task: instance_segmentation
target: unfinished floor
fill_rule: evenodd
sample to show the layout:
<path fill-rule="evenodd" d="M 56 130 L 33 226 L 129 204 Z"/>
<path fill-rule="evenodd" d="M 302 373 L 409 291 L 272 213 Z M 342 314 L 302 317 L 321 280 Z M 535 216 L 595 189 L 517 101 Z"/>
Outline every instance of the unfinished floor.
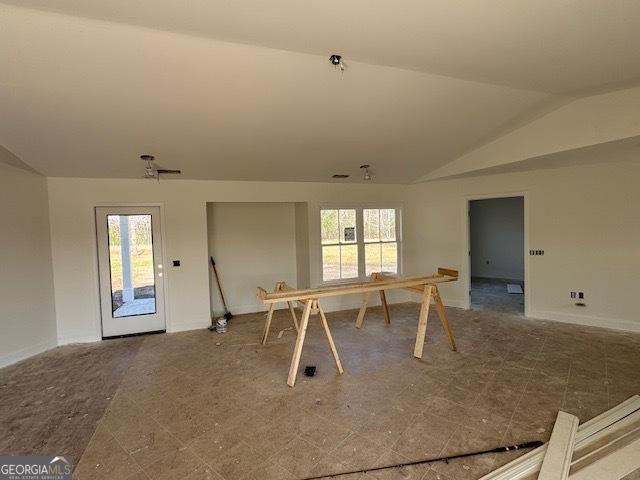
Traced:
<path fill-rule="evenodd" d="M 123 356 L 127 370 L 85 450 L 86 436 L 55 438 L 43 442 L 44 431 L 27 427 L 28 420 L 22 419 L 22 447 L 31 440 L 34 452 L 62 454 L 84 451 L 74 476 L 79 479 L 292 479 L 448 453 L 462 452 L 537 439 L 547 440 L 559 408 L 575 414 L 584 421 L 640 391 L 640 335 L 536 320 L 495 312 L 448 309 L 460 352 L 449 351 L 437 318 L 430 315 L 424 359 L 412 358 L 418 310 L 417 304 L 392 305 L 392 325 L 385 325 L 379 308 L 369 310 L 363 331 L 354 329 L 355 310 L 328 315 L 346 373 L 339 377 L 319 326 L 312 318 L 300 366 L 317 365 L 317 375 L 311 379 L 300 375 L 295 389 L 285 384 L 295 334 L 287 329 L 279 340 L 278 333 L 292 324 L 284 310 L 276 313 L 268 345 L 257 344 L 263 325 L 263 314 L 234 317 L 227 334 L 220 335 L 205 330 L 111 341 L 92 347 L 64 347 L 0 372 L 3 389 L 22 388 L 22 395 L 47 409 L 52 395 L 44 376 L 60 378 L 70 369 L 76 369 L 93 348 L 103 364 L 107 344 L 114 358 Z M 475 478 L 521 454 L 514 452 L 342 478 L 440 480 Z M 0 419 L 4 432 L 26 411 L 15 409 L 25 401 L 4 395 Z M 72 397 L 97 373 L 89 368 L 54 394 Z M 102 406 L 112 393 L 95 385 L 95 401 Z M 86 398 L 80 405 L 64 407 L 82 413 L 93 405 Z M 93 382 L 114 383 L 107 374 Z M 65 360 L 52 363 L 63 351 Z"/>

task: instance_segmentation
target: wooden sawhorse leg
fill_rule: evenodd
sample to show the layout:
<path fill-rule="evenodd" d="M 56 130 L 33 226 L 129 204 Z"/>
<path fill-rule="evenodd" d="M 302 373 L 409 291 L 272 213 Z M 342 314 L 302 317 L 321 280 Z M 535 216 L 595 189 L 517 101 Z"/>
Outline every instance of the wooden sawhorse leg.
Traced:
<path fill-rule="evenodd" d="M 342 374 L 344 371 L 333 340 L 324 311 L 318 301 L 316 301 L 315 305 L 318 310 L 320 315 L 323 328 L 326 336 L 339 373 Z"/>
<path fill-rule="evenodd" d="M 271 322 L 275 307 L 275 303 L 270 303 L 266 318 L 265 325 L 261 342 L 263 346 L 266 344 L 269 332 Z M 293 319 L 294 324 L 296 331 L 300 331 L 299 330 L 298 320 L 293 305 L 293 303 L 289 301 L 287 303 Z M 277 282 L 274 289 L 274 293 L 281 292 L 285 284 L 284 282 Z"/>
<path fill-rule="evenodd" d="M 447 318 L 446 311 L 439 292 L 438 288 L 434 284 L 433 289 L 433 293 L 434 303 L 440 319 L 444 333 L 447 335 L 448 339 L 449 345 L 452 351 L 457 351 L 455 340 Z"/>
<path fill-rule="evenodd" d="M 269 304 L 268 311 L 266 317 L 265 326 L 263 332 L 262 340 L 261 341 L 262 345 L 266 344 L 269 331 L 272 318 L 275 306 L 275 305 L 276 304 L 273 303 Z"/>
<path fill-rule="evenodd" d="M 423 293 L 418 325 L 414 350 L 414 356 L 418 358 L 422 358 L 427 325 L 428 313 L 431 300 L 433 285 L 425 285 Z"/>
<path fill-rule="evenodd" d="M 326 336 L 338 370 L 341 375 L 343 372 L 343 368 L 330 332 L 325 315 L 317 299 L 314 299 L 306 301 L 299 327 L 289 372 L 287 383 L 290 387 L 294 387 L 299 366 L 302 350 L 310 316 L 312 312 L 319 313 L 321 320 L 324 332 Z"/>
<path fill-rule="evenodd" d="M 356 324 L 356 328 L 361 328 L 363 324 L 366 311 L 370 297 L 371 292 L 365 292 L 363 295 L 363 302 L 357 317 Z M 390 317 L 389 308 L 387 303 L 385 291 L 383 290 L 379 290 L 380 298 L 384 316 L 386 324 L 390 324 Z M 370 281 L 374 282 L 380 280 L 380 273 L 372 273 L 370 277 Z"/>
<path fill-rule="evenodd" d="M 379 292 L 383 311 L 386 324 L 390 324 L 390 317 L 389 308 L 387 303 L 385 291 L 384 290 L 380 290 Z"/>
<path fill-rule="evenodd" d="M 358 314 L 358 316 L 356 322 L 356 328 L 360 329 L 362 327 L 370 295 L 370 292 L 365 292 L 363 295 L 363 302 Z"/>

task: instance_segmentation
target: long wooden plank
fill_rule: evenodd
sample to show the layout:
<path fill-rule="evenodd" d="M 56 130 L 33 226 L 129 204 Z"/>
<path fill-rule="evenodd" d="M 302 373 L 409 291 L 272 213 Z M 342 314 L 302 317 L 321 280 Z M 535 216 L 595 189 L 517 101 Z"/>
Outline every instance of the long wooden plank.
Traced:
<path fill-rule="evenodd" d="M 624 402 L 588 421 L 579 426 L 574 447 L 575 451 L 588 445 L 600 436 L 606 435 L 606 429 L 619 422 L 622 423 L 626 417 L 640 410 L 640 396 L 635 395 Z M 547 448 L 546 444 L 504 465 L 484 476 L 479 480 L 521 480 L 529 477 L 540 469 Z"/>
<path fill-rule="evenodd" d="M 538 476 L 538 480 L 564 480 L 568 479 L 574 447 L 575 438 L 579 424 L 579 420 L 576 416 L 560 411 L 557 417 Z"/>
<path fill-rule="evenodd" d="M 407 278 L 387 279 L 379 281 L 363 283 L 343 284 L 319 288 L 269 293 L 262 288 L 258 287 L 257 297 L 266 304 L 289 301 L 316 299 L 326 297 L 369 292 L 372 291 L 440 283 L 454 281 L 458 278 L 440 275 L 434 275 L 432 276 Z"/>

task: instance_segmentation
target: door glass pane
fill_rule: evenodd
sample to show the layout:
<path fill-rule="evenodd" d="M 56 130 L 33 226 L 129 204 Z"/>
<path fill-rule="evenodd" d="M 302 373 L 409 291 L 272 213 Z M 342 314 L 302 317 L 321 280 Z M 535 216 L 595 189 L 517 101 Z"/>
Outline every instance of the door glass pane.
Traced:
<path fill-rule="evenodd" d="M 397 243 L 381 243 L 382 269 L 383 272 L 396 273 L 398 272 L 397 259 Z"/>
<path fill-rule="evenodd" d="M 322 244 L 334 244 L 339 243 L 338 210 L 321 210 L 321 234 Z"/>
<path fill-rule="evenodd" d="M 380 209 L 380 240 L 385 241 L 396 241 L 396 226 L 395 209 Z"/>
<path fill-rule="evenodd" d="M 340 254 L 340 271 L 342 279 L 354 278 L 358 278 L 358 258 L 357 245 L 342 245 Z"/>
<path fill-rule="evenodd" d="M 381 249 L 379 243 L 375 243 L 371 244 L 365 244 L 365 274 L 368 276 L 374 273 L 381 271 Z"/>
<path fill-rule="evenodd" d="M 107 215 L 111 284 L 112 314 L 115 318 L 156 313 L 154 261 L 153 256 L 152 215 Z"/>
<path fill-rule="evenodd" d="M 326 281 L 340 279 L 340 246 L 322 246 L 323 274 L 323 280 Z"/>
<path fill-rule="evenodd" d="M 356 213 L 355 209 L 348 209 L 346 210 L 339 210 L 340 238 L 340 243 L 354 243 L 357 241 L 356 230 Z"/>
<path fill-rule="evenodd" d="M 375 242 L 379 241 L 380 237 L 379 232 L 379 209 L 363 209 L 364 237 L 364 242 Z"/>

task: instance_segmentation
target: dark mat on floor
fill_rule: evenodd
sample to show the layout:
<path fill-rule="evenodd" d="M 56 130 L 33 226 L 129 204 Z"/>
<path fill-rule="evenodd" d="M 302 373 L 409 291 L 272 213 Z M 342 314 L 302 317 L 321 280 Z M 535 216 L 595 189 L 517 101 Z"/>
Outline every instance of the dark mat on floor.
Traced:
<path fill-rule="evenodd" d="M 72 456 L 77 463 L 107 406 L 143 341 L 142 337 L 106 341 L 100 344 L 66 346 L 57 348 L 0 370 L 0 453 L 6 455 L 59 455 Z"/>

